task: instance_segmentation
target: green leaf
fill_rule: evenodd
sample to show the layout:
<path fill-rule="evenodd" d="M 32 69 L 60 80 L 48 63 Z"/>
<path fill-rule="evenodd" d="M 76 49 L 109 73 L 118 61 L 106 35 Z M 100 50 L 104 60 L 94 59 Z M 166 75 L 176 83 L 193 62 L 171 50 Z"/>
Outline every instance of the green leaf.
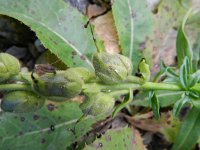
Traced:
<path fill-rule="evenodd" d="M 200 34 L 198 34 L 198 36 L 193 48 L 193 69 L 194 71 L 198 70 L 199 66 L 198 65 L 200 58 Z M 199 14 L 200 16 L 200 13 Z"/>
<path fill-rule="evenodd" d="M 188 57 L 186 56 L 183 61 L 183 63 L 180 68 L 180 82 L 183 88 L 186 89 L 190 87 L 188 87 L 189 83 L 189 75 L 191 74 L 190 69 L 190 65 Z"/>
<path fill-rule="evenodd" d="M 200 81 L 200 70 L 197 70 L 196 72 L 189 76 L 189 86 L 192 87 L 193 86 Z"/>
<path fill-rule="evenodd" d="M 160 107 L 159 102 L 157 97 L 154 91 L 151 91 L 149 94 L 149 98 L 151 102 L 151 106 L 153 110 L 153 113 L 156 120 L 157 118 L 157 121 L 160 117 L 160 111 L 159 113 Z"/>
<path fill-rule="evenodd" d="M 165 107 L 169 106 L 173 104 L 178 100 L 181 98 L 182 92 L 174 92 L 168 91 L 162 92 L 164 91 L 160 91 L 156 93 L 157 95 L 157 97 L 159 101 L 160 107 Z M 142 98 L 138 99 L 140 100 L 134 100 L 132 103 L 132 105 L 136 106 L 151 107 L 151 102 L 150 102 L 148 97 L 145 93 L 144 95 L 146 97 Z"/>
<path fill-rule="evenodd" d="M 193 106 L 199 109 L 200 109 L 200 103 L 199 99 L 192 99 L 192 102 Z"/>
<path fill-rule="evenodd" d="M 185 25 L 188 18 L 192 11 L 192 9 L 189 9 L 183 20 L 182 24 L 178 30 L 178 32 L 176 42 L 176 50 L 178 61 L 178 66 L 180 67 L 183 63 L 185 56 L 187 56 L 189 60 L 190 66 L 192 66 L 192 54 L 193 56 L 192 52 L 191 47 L 184 30 L 185 29 Z"/>
<path fill-rule="evenodd" d="M 187 24 L 197 23 L 198 25 L 200 22 L 200 11 L 197 12 L 189 18 L 188 19 Z"/>
<path fill-rule="evenodd" d="M 127 127 L 119 129 L 114 129 L 110 130 L 103 135 L 100 139 L 96 139 L 93 144 L 89 145 L 86 146 L 84 150 L 97 150 L 95 149 L 108 150 L 144 150 L 146 149 L 143 143 L 140 135 L 137 131 Z"/>
<path fill-rule="evenodd" d="M 172 148 L 172 150 L 190 150 L 194 147 L 196 143 L 199 138 L 200 132 L 200 125 L 199 127 L 200 121 L 200 109 L 198 109 L 195 107 L 193 107 L 190 111 L 186 118 L 185 119 L 178 134 L 175 142 Z"/>
<path fill-rule="evenodd" d="M 190 91 L 189 94 L 189 98 L 190 96 L 191 100 L 195 100 L 196 101 L 197 99 L 197 102 L 199 98 L 199 94 L 198 93 L 194 91 Z"/>
<path fill-rule="evenodd" d="M 178 0 L 181 5 L 185 8 L 188 9 L 190 6 L 191 8 L 192 2 L 193 1 L 184 0 Z"/>
<path fill-rule="evenodd" d="M 42 42 L 46 48 L 47 48 L 66 64 L 69 66 L 85 66 L 91 68 L 93 67 L 90 61 L 91 56 L 95 49 L 94 43 L 91 36 L 90 30 L 84 28 L 84 24 L 86 23 L 86 19 L 77 9 L 72 7 L 69 3 L 59 0 L 20 0 L 16 1 L 12 0 L 0 0 L 0 14 L 9 16 L 19 20 L 31 28 Z"/>
<path fill-rule="evenodd" d="M 198 83 L 194 85 L 191 89 L 193 91 L 200 93 L 200 83 Z"/>
<path fill-rule="evenodd" d="M 146 3 L 146 1 L 127 0 L 123 1 L 119 0 L 115 0 L 114 2 L 113 0 L 112 10 L 115 22 L 115 23 L 119 38 L 119 42 L 121 46 L 122 50 L 122 53 L 126 56 L 127 56 L 133 61 L 134 71 L 137 71 L 138 62 L 140 61 L 142 57 L 141 56 L 142 54 L 139 47 L 140 43 L 142 43 L 146 38 L 148 36 L 152 33 L 152 28 L 151 30 L 152 24 L 152 18 L 153 16 Z"/>
<path fill-rule="evenodd" d="M 162 61 L 160 65 L 160 70 L 155 76 L 153 80 L 155 82 L 157 82 L 160 78 L 161 77 L 165 75 L 166 75 L 170 77 L 175 78 L 179 77 L 177 74 L 174 69 L 176 69 L 174 67 L 170 67 L 166 66 L 164 62 Z"/>
<path fill-rule="evenodd" d="M 173 111 L 172 110 L 173 115 L 177 117 L 179 115 L 180 111 L 186 103 L 190 102 L 190 100 L 188 96 L 185 96 L 179 100 L 174 104 Z"/>
<path fill-rule="evenodd" d="M 118 104 L 112 114 L 113 119 L 121 109 L 122 109 L 130 103 L 133 99 L 133 92 L 130 88 L 129 92 L 129 96 L 127 97 L 125 97 L 124 101 L 120 104 Z"/>
<path fill-rule="evenodd" d="M 145 82 L 150 80 L 151 73 L 150 70 L 148 63 L 147 65 L 145 59 L 144 58 L 140 61 L 139 66 L 139 70 L 142 75 L 143 78 Z"/>
<path fill-rule="evenodd" d="M 72 131 L 76 122 L 82 115 L 82 113 L 77 103 L 71 103 L 67 102 L 59 105 L 49 104 L 43 107 L 40 111 L 33 113 L 14 114 L 12 113 L 2 113 L 0 117 L 0 127 L 1 125 L 0 134 L 0 149 L 3 150 L 7 149 L 24 150 L 45 150 L 43 149 L 60 150 L 65 149 L 69 146 L 74 142 L 78 140 L 87 132 L 91 129 L 91 126 L 95 121 L 97 119 L 87 118 L 76 125 L 75 135 Z"/>

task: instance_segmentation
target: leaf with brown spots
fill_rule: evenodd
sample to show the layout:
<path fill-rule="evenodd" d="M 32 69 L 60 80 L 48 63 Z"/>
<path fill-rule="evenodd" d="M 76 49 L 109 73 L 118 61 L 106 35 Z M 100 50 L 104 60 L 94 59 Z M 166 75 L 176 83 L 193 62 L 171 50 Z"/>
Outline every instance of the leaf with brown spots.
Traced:
<path fill-rule="evenodd" d="M 85 29 L 84 25 L 86 22 L 86 17 L 84 16 L 74 7 L 67 1 L 62 0 L 56 1 L 58 0 L 20 0 L 16 1 L 10 0 L 0 0 L 0 14 L 9 16 L 19 20 L 28 26 L 33 30 L 44 45 L 47 48 L 66 64 L 70 67 L 75 66 L 84 66 L 88 68 L 93 68 L 90 60 L 92 55 L 96 50 L 91 34 L 90 29 Z M 72 55 L 75 53 L 76 51 L 76 55 Z"/>
<path fill-rule="evenodd" d="M 148 60 L 150 60 L 153 74 L 158 71 L 159 66 L 161 58 L 168 65 L 170 65 L 175 64 L 176 48 L 176 35 L 177 33 L 175 29 L 174 31 L 174 27 L 177 27 L 181 22 L 186 11 L 181 6 L 178 2 L 179 1 L 167 0 L 162 0 L 158 8 L 158 12 L 155 14 L 153 19 L 154 21 L 154 26 L 153 33 L 150 37 L 146 42 L 147 47 L 144 51 L 144 53 L 149 54 Z"/>
<path fill-rule="evenodd" d="M 91 145 L 86 145 L 85 149 L 83 150 L 95 150 L 99 148 L 99 149 L 104 150 L 113 150 L 111 149 L 120 150 L 146 150 L 146 148 L 143 143 L 143 141 L 138 130 L 126 127 L 125 128 L 115 129 L 110 130 L 105 133 L 100 139 L 96 139 Z"/>
<path fill-rule="evenodd" d="M 152 74 L 154 74 L 158 71 L 160 62 L 162 60 L 164 61 L 166 65 L 175 65 L 176 63 L 176 45 L 177 29 L 181 24 L 183 18 L 187 11 L 178 1 L 170 0 L 162 0 L 160 4 L 159 3 L 158 11 L 154 16 L 153 20 L 154 22 L 154 26 L 153 33 L 150 37 L 146 42 L 147 49 L 144 49 L 145 56 L 149 56 L 148 59 L 151 65 L 152 70 Z M 194 25 L 195 24 L 188 24 L 186 27 L 186 33 L 191 44 L 192 46 L 196 40 L 197 37 L 199 32 L 199 27 Z M 198 2 L 193 1 L 193 4 L 187 6 L 190 7 L 198 6 Z M 198 1 L 200 0 L 195 0 Z"/>
<path fill-rule="evenodd" d="M 119 43 L 118 42 L 118 38 L 116 30 L 114 23 L 113 16 L 111 11 L 105 12 L 107 11 L 106 9 L 96 5 L 89 5 L 87 11 L 87 15 L 90 19 L 91 18 L 95 16 L 99 16 L 94 19 L 91 20 L 92 25 L 94 25 L 94 29 L 95 33 L 99 40 L 103 41 L 105 49 L 108 53 L 119 53 L 120 51 Z M 101 15 L 102 14 L 104 15 Z"/>
<path fill-rule="evenodd" d="M 55 104 L 50 103 L 37 112 L 32 113 L 16 114 L 3 112 L 0 116 L 0 124 L 1 128 L 0 133 L 0 149 L 3 150 L 7 149 L 24 150 L 42 150 L 46 149 L 57 150 L 62 150 L 69 146 L 73 143 L 78 140 L 91 129 L 92 124 L 100 119 L 100 117 L 94 118 L 87 117 L 85 120 L 83 120 L 76 125 L 75 131 L 73 131 L 76 121 L 82 116 L 82 112 L 79 108 L 78 103 L 68 102 L 67 103 Z"/>
<path fill-rule="evenodd" d="M 138 64 L 142 57 L 146 57 L 143 55 L 143 51 L 146 47 L 147 48 L 145 43 L 148 39 L 152 32 L 152 24 L 153 26 L 152 14 L 148 6 L 147 5 L 146 1 L 136 0 L 138 1 L 128 0 L 123 0 L 125 1 L 119 0 L 115 0 L 114 2 L 113 0 L 112 11 L 115 21 L 115 25 L 117 29 L 117 33 L 119 38 L 119 43 L 121 47 L 122 51 L 122 54 L 129 57 L 132 61 L 134 70 L 136 73 Z"/>

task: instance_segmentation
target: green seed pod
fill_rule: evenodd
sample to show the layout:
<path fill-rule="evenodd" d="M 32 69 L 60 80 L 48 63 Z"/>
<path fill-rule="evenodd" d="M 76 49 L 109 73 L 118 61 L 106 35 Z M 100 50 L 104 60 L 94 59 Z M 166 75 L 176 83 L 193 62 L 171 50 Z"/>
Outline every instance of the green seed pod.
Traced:
<path fill-rule="evenodd" d="M 7 80 L 10 76 L 10 75 L 7 69 L 4 64 L 0 62 L 0 82 Z"/>
<path fill-rule="evenodd" d="M 83 82 L 80 77 L 71 71 L 65 70 L 67 71 L 57 71 L 56 74 L 52 73 L 47 73 L 43 75 L 39 76 L 34 79 L 33 88 L 37 93 L 48 98 L 48 99 L 56 101 L 61 101 L 65 100 L 69 98 L 72 98 L 76 96 L 81 93 Z"/>
<path fill-rule="evenodd" d="M 130 59 L 122 55 L 118 54 L 110 54 L 103 52 L 99 53 L 94 54 L 93 59 L 93 67 L 94 65 L 96 75 L 106 84 L 111 84 L 120 83 L 127 79 L 128 76 L 131 75 L 132 71 L 132 64 Z"/>
<path fill-rule="evenodd" d="M 13 56 L 9 54 L 5 53 L 0 53 L 0 82 L 2 82 L 8 79 L 13 76 L 18 74 L 20 70 L 20 64 L 18 60 L 19 59 L 17 59 Z"/>
<path fill-rule="evenodd" d="M 91 71 L 83 67 L 76 67 L 74 68 L 70 68 L 66 71 L 71 72 L 73 73 L 71 74 L 75 74 L 79 76 L 83 81 L 87 83 L 87 82 L 91 81 L 91 80 L 96 78 L 94 72 Z"/>
<path fill-rule="evenodd" d="M 91 115 L 95 116 L 99 115 L 103 113 L 107 113 L 111 112 L 114 106 L 115 102 L 113 97 L 107 94 L 101 93 L 97 93 L 86 97 L 86 99 L 80 106 L 80 107 L 82 111 L 85 115 Z"/>
<path fill-rule="evenodd" d="M 1 105 L 2 110 L 6 111 L 7 112 L 26 113 L 24 112 L 33 112 L 39 109 L 44 105 L 45 99 L 32 92 L 24 91 L 13 91 L 15 92 L 11 92 L 4 96 L 2 100 Z"/>

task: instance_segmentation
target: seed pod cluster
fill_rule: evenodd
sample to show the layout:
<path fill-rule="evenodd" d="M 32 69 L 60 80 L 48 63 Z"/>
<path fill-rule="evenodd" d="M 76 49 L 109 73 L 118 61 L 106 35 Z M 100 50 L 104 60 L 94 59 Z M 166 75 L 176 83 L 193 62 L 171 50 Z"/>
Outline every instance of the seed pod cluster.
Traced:
<path fill-rule="evenodd" d="M 20 64 L 18 60 L 19 59 L 17 59 L 13 56 L 9 54 L 5 53 L 0 53 L 0 82 L 6 81 L 8 79 L 13 76 L 18 74 L 20 70 Z"/>
<path fill-rule="evenodd" d="M 33 112 L 37 110 L 43 106 L 45 101 L 45 99 L 32 92 L 26 91 L 14 91 L 9 93 L 4 96 L 1 102 L 1 106 L 2 110 L 9 112 L 22 113 L 29 112 Z"/>
<path fill-rule="evenodd" d="M 93 55 L 93 67 L 94 65 L 96 75 L 100 78 L 103 83 L 108 84 L 113 84 L 120 83 L 127 79 L 127 77 L 131 75 L 132 71 L 132 64 L 130 59 L 122 55 L 118 54 L 109 54 L 105 52 L 100 52 L 102 53 L 97 53 Z"/>

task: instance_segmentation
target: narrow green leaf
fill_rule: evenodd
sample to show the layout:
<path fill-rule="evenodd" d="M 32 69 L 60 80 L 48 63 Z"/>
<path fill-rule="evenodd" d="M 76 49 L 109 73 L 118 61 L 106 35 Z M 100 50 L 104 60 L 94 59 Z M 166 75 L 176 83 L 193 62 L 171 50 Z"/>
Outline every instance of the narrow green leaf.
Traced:
<path fill-rule="evenodd" d="M 200 103 L 199 99 L 192 99 L 192 102 L 193 106 L 199 109 L 200 109 Z"/>
<path fill-rule="evenodd" d="M 162 77 L 164 75 L 166 75 L 173 78 L 178 78 L 179 77 L 175 71 L 174 69 L 176 69 L 174 67 L 170 67 L 166 66 L 164 62 L 162 60 L 160 66 L 160 71 L 156 74 L 153 80 L 155 82 L 157 82 L 161 76 Z"/>
<path fill-rule="evenodd" d="M 200 34 L 199 34 L 197 39 L 194 45 L 193 50 L 193 69 L 194 71 L 198 70 L 199 66 L 198 65 L 200 58 Z M 199 14 L 200 16 L 200 11 Z"/>
<path fill-rule="evenodd" d="M 18 1 L 12 0 L 0 0 L 0 14 L 9 16 L 19 20 L 28 26 L 33 30 L 44 45 L 47 48 L 52 52 L 58 56 L 63 62 L 69 66 L 84 66 L 92 69 L 92 64 L 90 60 L 92 54 L 96 49 L 93 42 L 90 30 L 84 28 L 84 24 L 86 23 L 86 19 L 77 9 L 73 7 L 67 2 L 60 0 L 16 0 Z"/>
<path fill-rule="evenodd" d="M 182 65 L 180 69 L 180 82 L 183 88 L 186 89 L 187 87 L 187 77 L 188 75 L 186 69 L 184 65 Z"/>
<path fill-rule="evenodd" d="M 186 56 L 183 61 L 183 63 L 180 68 L 180 82 L 182 86 L 182 87 L 186 89 L 189 88 L 189 75 L 191 74 L 190 69 L 190 65 L 188 57 Z"/>
<path fill-rule="evenodd" d="M 180 130 L 178 134 L 175 142 L 172 148 L 172 150 L 190 150 L 194 147 L 198 140 L 200 135 L 200 125 L 199 127 L 200 121 L 200 109 L 198 109 L 195 107 L 193 107 L 190 111 L 186 118 L 185 118 Z"/>
<path fill-rule="evenodd" d="M 192 86 L 190 90 L 200 93 L 200 83 L 195 84 L 193 87 Z"/>
<path fill-rule="evenodd" d="M 136 69 L 138 65 L 138 63 L 141 59 L 142 58 L 142 54 L 140 50 L 139 45 L 145 41 L 147 37 L 151 35 L 152 31 L 152 20 L 153 16 L 150 10 L 147 5 L 146 1 L 137 0 L 123 0 L 125 1 L 119 0 L 114 0 L 113 3 L 112 7 L 112 11 L 114 18 L 117 31 L 119 38 L 119 42 L 122 49 L 122 53 L 133 61 L 133 67 L 135 72 L 137 71 Z"/>
<path fill-rule="evenodd" d="M 151 102 L 151 107 L 152 107 L 155 119 L 157 119 L 157 121 L 160 117 L 160 111 L 159 113 L 160 107 L 159 102 L 157 97 L 154 91 L 151 91 L 149 94 L 149 98 Z"/>
<path fill-rule="evenodd" d="M 123 102 L 121 104 L 117 105 L 115 109 L 112 114 L 112 117 L 115 117 L 119 111 L 129 104 L 133 99 L 133 92 L 130 88 L 129 93 L 129 97 L 125 98 Z"/>
<path fill-rule="evenodd" d="M 173 115 L 177 117 L 179 115 L 180 111 L 186 103 L 190 102 L 190 101 L 189 97 L 185 96 L 179 100 L 174 104 L 173 111 L 172 110 Z"/>
<path fill-rule="evenodd" d="M 189 93 L 189 97 L 190 97 L 192 101 L 194 99 L 195 100 L 199 99 L 199 94 L 198 93 L 194 91 L 190 91 Z"/>
<path fill-rule="evenodd" d="M 190 44 L 184 31 L 185 25 L 188 18 L 192 11 L 192 9 L 189 9 L 189 10 L 185 16 L 183 20 L 182 24 L 178 30 L 178 32 L 176 42 L 176 50 L 178 61 L 178 66 L 180 67 L 182 64 L 184 60 L 185 56 L 187 56 L 189 60 L 190 64 L 191 67 L 192 65 L 192 52 Z"/>
<path fill-rule="evenodd" d="M 157 95 L 157 97 L 159 101 L 160 107 L 165 107 L 170 106 L 176 102 L 176 101 L 180 99 L 182 94 L 183 94 L 182 92 L 178 92 L 164 91 L 166 92 L 161 91 L 156 93 Z M 144 98 L 140 98 L 139 100 L 134 100 L 131 104 L 135 106 L 151 107 L 151 101 L 150 103 L 148 96 L 146 94 L 142 94 L 144 95 Z"/>
<path fill-rule="evenodd" d="M 168 75 L 168 76 L 177 78 L 178 76 L 174 69 L 175 68 L 169 67 L 167 67 L 166 70 L 166 75 Z"/>
<path fill-rule="evenodd" d="M 200 81 L 200 70 L 197 70 L 196 72 L 189 76 L 189 86 L 192 87 L 193 86 Z"/>

